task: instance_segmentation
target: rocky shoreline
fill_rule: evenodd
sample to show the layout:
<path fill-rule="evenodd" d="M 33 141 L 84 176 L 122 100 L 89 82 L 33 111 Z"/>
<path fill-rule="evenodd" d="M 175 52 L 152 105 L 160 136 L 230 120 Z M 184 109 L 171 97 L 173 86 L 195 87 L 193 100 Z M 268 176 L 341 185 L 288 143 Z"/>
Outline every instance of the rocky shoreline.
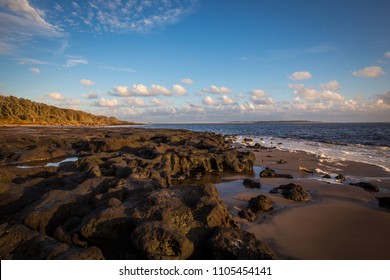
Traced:
<path fill-rule="evenodd" d="M 231 215 L 222 201 L 214 184 L 210 182 L 210 175 L 217 176 L 226 171 L 239 173 L 252 172 L 255 159 L 253 152 L 233 149 L 223 136 L 212 133 L 198 133 L 181 130 L 157 130 L 136 128 L 34 127 L 0 127 L 0 259 L 277 259 L 276 254 L 268 248 L 251 233 L 241 230 L 240 225 Z"/>

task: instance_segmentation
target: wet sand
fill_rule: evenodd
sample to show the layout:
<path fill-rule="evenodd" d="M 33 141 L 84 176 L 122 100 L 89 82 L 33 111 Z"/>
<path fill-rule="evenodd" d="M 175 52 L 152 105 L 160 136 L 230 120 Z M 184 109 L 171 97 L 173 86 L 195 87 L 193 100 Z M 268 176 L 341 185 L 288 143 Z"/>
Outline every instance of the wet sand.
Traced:
<path fill-rule="evenodd" d="M 231 182 L 218 185 L 222 198 L 227 205 L 229 210 L 241 223 L 243 229 L 253 233 L 261 240 L 278 254 L 281 259 L 334 259 L 390 259 L 390 210 L 379 207 L 376 197 L 390 196 L 390 174 L 379 167 L 371 165 L 353 162 L 331 162 L 303 152 L 294 153 L 276 150 L 261 150 L 256 153 L 256 173 L 252 179 L 262 183 L 261 189 L 245 189 L 242 184 L 242 176 L 236 177 L 232 176 L 225 178 Z M 267 213 L 258 213 L 256 221 L 248 222 L 238 217 L 237 212 L 246 207 L 249 199 L 261 193 L 267 195 L 273 200 L 274 209 Z M 269 190 L 282 184 L 290 183 L 291 181 L 304 187 L 312 197 L 310 201 L 302 202 L 289 201 L 278 194 L 270 194 Z M 280 173 L 287 173 L 293 175 L 295 179 L 267 178 L 259 178 L 259 170 L 267 166 Z M 349 185 L 350 182 L 361 182 L 369 182 L 380 187 L 380 192 L 369 192 L 361 188 Z M 331 175 L 331 179 L 320 178 L 325 174 L 319 173 L 311 174 L 298 169 L 303 166 L 310 170 L 318 169 Z M 346 176 L 346 181 L 340 184 L 334 177 L 339 174 Z M 282 164 L 278 163 L 282 159 L 287 162 Z"/>

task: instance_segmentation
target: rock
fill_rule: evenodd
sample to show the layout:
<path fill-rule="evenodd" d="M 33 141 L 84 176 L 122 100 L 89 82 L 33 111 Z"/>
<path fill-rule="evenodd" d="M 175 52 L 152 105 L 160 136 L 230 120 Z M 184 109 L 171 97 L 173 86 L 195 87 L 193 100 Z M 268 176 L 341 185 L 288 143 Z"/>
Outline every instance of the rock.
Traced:
<path fill-rule="evenodd" d="M 295 183 L 290 183 L 286 185 L 282 185 L 270 191 L 272 193 L 280 193 L 287 199 L 297 201 L 305 201 L 310 200 L 310 195 L 304 190 L 302 186 L 294 184 Z"/>
<path fill-rule="evenodd" d="M 340 174 L 336 176 L 335 179 L 339 182 L 341 183 L 345 181 L 346 179 L 344 175 L 342 174 Z"/>
<path fill-rule="evenodd" d="M 132 233 L 131 236 L 132 243 L 146 258 L 156 260 L 181 260 L 189 258 L 193 252 L 194 246 L 192 242 L 184 235 L 177 230 L 165 227 L 159 222 L 150 222 L 139 225 Z"/>
<path fill-rule="evenodd" d="M 287 178 L 292 179 L 293 177 L 292 175 L 288 174 L 277 174 L 274 170 L 269 168 L 270 167 L 266 167 L 265 169 L 260 172 L 260 177 L 263 178 Z"/>
<path fill-rule="evenodd" d="M 245 219 L 250 222 L 255 220 L 256 218 L 256 214 L 251 211 L 253 210 L 249 209 L 243 209 L 238 212 L 238 216 L 244 219 Z"/>
<path fill-rule="evenodd" d="M 282 159 L 280 159 L 280 160 L 276 162 L 279 164 L 284 164 L 288 162 Z"/>
<path fill-rule="evenodd" d="M 390 209 L 390 197 L 378 197 L 379 207 L 381 207 L 385 208 Z"/>
<path fill-rule="evenodd" d="M 328 174 L 326 174 L 322 176 L 322 178 L 329 179 L 331 179 L 331 176 Z"/>
<path fill-rule="evenodd" d="M 266 260 L 277 259 L 276 254 L 272 250 L 267 247 L 260 241 L 255 238 L 254 234 L 250 233 L 234 228 L 217 228 L 207 243 L 211 253 L 212 258 L 226 260 L 232 259 L 255 260 Z"/>
<path fill-rule="evenodd" d="M 315 170 L 312 170 L 302 166 L 300 166 L 299 169 L 301 171 L 303 171 L 307 173 L 314 174 L 315 172 Z"/>
<path fill-rule="evenodd" d="M 377 186 L 367 182 L 359 182 L 357 183 L 351 183 L 349 184 L 355 186 L 365 189 L 366 191 L 379 192 L 380 190 L 381 189 Z"/>
<path fill-rule="evenodd" d="M 244 187 L 247 188 L 253 189 L 254 188 L 258 188 L 258 190 L 261 186 L 260 182 L 256 182 L 251 179 L 244 179 L 243 182 Z"/>
<path fill-rule="evenodd" d="M 259 195 L 259 196 L 251 198 L 249 201 L 248 205 L 248 209 L 255 213 L 260 212 L 265 212 L 273 209 L 272 200 L 267 196 L 263 195 Z"/>

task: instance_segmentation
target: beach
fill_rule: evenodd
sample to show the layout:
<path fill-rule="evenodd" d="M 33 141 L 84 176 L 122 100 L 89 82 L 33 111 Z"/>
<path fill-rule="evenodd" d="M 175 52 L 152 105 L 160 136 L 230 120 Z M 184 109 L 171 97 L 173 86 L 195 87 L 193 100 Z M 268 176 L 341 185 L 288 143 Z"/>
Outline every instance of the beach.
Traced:
<path fill-rule="evenodd" d="M 380 166 L 326 157 L 299 151 L 285 151 L 271 146 L 235 144 L 226 136 L 209 132 L 195 132 L 179 130 L 134 128 L 9 126 L 1 128 L 0 205 L 1 214 L 0 239 L 2 259 L 301 259 L 390 259 L 390 244 L 387 239 L 390 233 L 390 210 L 379 206 L 377 197 L 390 197 L 390 174 Z M 248 200 L 261 194 L 268 197 L 272 207 L 263 212 L 258 210 L 253 221 L 242 218 L 237 214 L 248 207 Z M 283 190 L 275 193 L 275 188 L 293 183 L 302 187 L 293 186 L 303 196 L 286 198 Z M 260 188 L 244 188 L 243 179 L 262 184 Z M 273 171 L 275 176 L 258 176 L 264 170 Z M 371 184 L 359 185 L 360 181 Z"/>
<path fill-rule="evenodd" d="M 237 217 L 237 212 L 245 208 L 249 199 L 262 193 L 270 197 L 273 201 L 274 207 L 272 211 L 259 214 L 256 220 L 252 222 L 244 221 L 238 217 L 242 223 L 242 228 L 255 234 L 257 238 L 263 241 L 283 259 L 302 259 L 306 260 L 315 259 L 390 259 L 388 236 L 390 232 L 390 210 L 379 207 L 376 197 L 389 196 L 390 186 L 390 180 L 389 173 L 377 166 L 354 162 L 336 161 L 327 162 L 327 160 L 314 155 L 302 152 L 290 152 L 273 149 L 268 149 L 255 152 L 256 160 L 255 165 L 261 168 L 266 166 L 274 169 L 279 173 L 292 174 L 295 179 L 273 178 L 259 178 L 259 174 L 254 174 L 254 180 L 262 183 L 260 189 L 250 190 L 243 187 L 242 182 L 243 176 L 235 176 L 227 177 L 229 183 L 220 184 L 218 188 L 233 215 Z M 277 194 L 270 194 L 268 190 L 291 182 L 301 185 L 307 190 L 311 197 L 310 201 L 295 202 L 284 198 Z M 371 183 L 380 187 L 380 192 L 371 192 L 355 186 L 349 186 L 350 182 L 355 183 L 361 180 Z M 305 166 L 308 170 L 320 170 L 325 173 L 312 174 L 298 169 Z M 340 184 L 334 177 L 342 173 L 347 179 Z M 322 178 L 324 174 L 331 174 L 331 178 L 327 179 Z M 287 163 L 280 164 L 281 159 Z M 229 181 L 235 179 L 242 179 L 237 181 Z"/>

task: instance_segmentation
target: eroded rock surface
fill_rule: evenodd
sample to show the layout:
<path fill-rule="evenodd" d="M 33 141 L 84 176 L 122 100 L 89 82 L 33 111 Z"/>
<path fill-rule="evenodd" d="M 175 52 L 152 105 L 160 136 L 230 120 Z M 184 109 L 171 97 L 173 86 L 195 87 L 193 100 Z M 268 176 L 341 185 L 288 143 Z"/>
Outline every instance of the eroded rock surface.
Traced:
<path fill-rule="evenodd" d="M 208 174 L 218 174 L 223 171 L 244 172 L 253 170 L 254 153 L 231 149 L 222 136 L 211 133 L 199 133 L 183 131 L 112 128 L 32 128 L 4 128 L 0 138 L 0 259 L 189 259 L 210 258 L 208 240 L 215 237 L 216 229 L 228 228 L 233 229 L 238 238 L 245 240 L 238 225 L 231 216 L 222 202 L 214 185 L 208 182 Z M 58 162 L 64 159 L 57 156 L 77 157 L 77 161 L 65 162 L 56 166 L 36 161 L 44 159 L 50 162 Z M 239 258 L 261 255 L 247 252 L 237 254 Z M 229 251 L 212 256 L 222 258 L 231 256 Z"/>

